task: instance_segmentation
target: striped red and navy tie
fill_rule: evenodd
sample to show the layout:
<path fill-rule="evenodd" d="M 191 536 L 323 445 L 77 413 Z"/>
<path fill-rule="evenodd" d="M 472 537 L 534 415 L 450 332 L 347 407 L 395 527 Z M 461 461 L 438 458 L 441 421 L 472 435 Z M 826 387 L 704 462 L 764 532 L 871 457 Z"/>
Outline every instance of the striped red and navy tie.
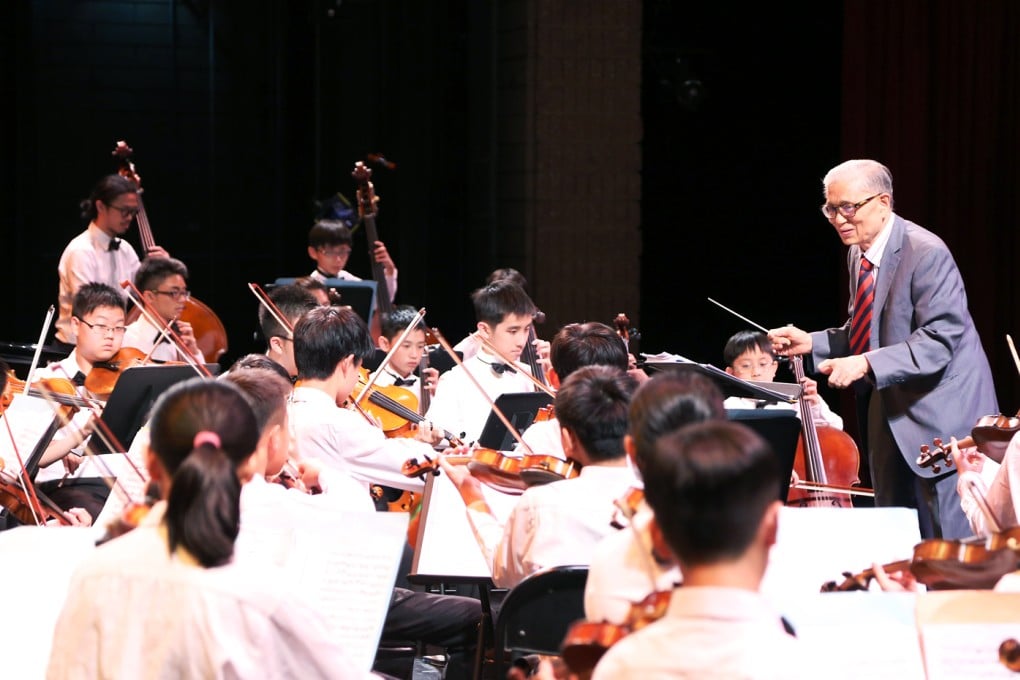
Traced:
<path fill-rule="evenodd" d="M 862 256 L 854 304 L 854 313 L 851 321 L 850 350 L 851 354 L 855 355 L 863 353 L 869 349 L 875 285 L 874 266 L 870 261 Z"/>

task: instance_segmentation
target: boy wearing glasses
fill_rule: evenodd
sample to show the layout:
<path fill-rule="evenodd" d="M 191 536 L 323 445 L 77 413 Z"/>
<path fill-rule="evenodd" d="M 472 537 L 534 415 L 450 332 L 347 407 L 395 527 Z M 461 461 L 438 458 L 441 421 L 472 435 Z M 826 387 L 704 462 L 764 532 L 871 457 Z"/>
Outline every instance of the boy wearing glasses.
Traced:
<path fill-rule="evenodd" d="M 150 359 L 158 362 L 183 360 L 181 353 L 164 330 L 167 324 L 178 334 L 188 352 L 200 362 L 204 362 L 204 357 L 199 349 L 191 324 L 179 319 L 190 296 L 187 286 L 188 269 L 183 262 L 174 258 L 145 259 L 139 267 L 134 278 L 135 287 L 140 291 L 147 307 L 155 316 L 159 326 L 154 325 L 144 314 L 128 326 L 122 346 L 132 347 L 149 354 Z"/>
<path fill-rule="evenodd" d="M 72 325 L 72 303 L 77 290 L 86 283 L 95 282 L 105 283 L 119 292 L 122 281 L 133 278 L 139 265 L 139 259 L 133 248 L 121 238 L 127 232 L 139 211 L 140 205 L 136 185 L 121 175 L 108 175 L 98 182 L 89 197 L 81 205 L 83 219 L 89 220 L 88 227 L 67 245 L 58 263 L 59 285 L 58 301 L 60 310 L 56 328 L 56 339 L 69 349 L 76 343 L 77 338 Z M 169 257 L 163 247 L 155 246 L 146 253 L 147 257 Z"/>
<path fill-rule="evenodd" d="M 316 264 L 316 269 L 309 275 L 313 278 L 324 282 L 330 279 L 337 279 L 355 281 L 363 280 L 344 269 L 351 253 L 352 235 L 350 229 L 342 220 L 322 219 L 316 222 L 309 232 L 308 241 L 308 255 Z M 373 249 L 374 261 L 382 264 L 391 302 L 395 299 L 398 272 L 383 242 L 375 241 Z"/>
<path fill-rule="evenodd" d="M 743 380 L 762 382 L 771 382 L 775 380 L 778 364 L 770 341 L 765 332 L 746 330 L 733 334 L 724 347 L 725 372 Z M 803 397 L 810 404 L 816 424 L 830 426 L 843 430 L 843 419 L 832 411 L 818 393 L 816 380 L 805 377 L 803 384 Z M 754 409 L 758 408 L 794 410 L 800 418 L 798 405 L 784 402 L 765 404 L 759 400 L 741 397 L 727 397 L 724 403 L 726 409 Z"/>
<path fill-rule="evenodd" d="M 79 397 L 94 399 L 83 383 L 95 365 L 111 360 L 121 348 L 126 329 L 124 301 L 119 291 L 103 283 L 85 283 L 74 296 L 70 327 L 79 341 L 67 358 L 40 369 L 34 378 L 63 378 L 74 382 Z M 40 459 L 40 468 L 35 480 L 39 489 L 65 510 L 74 507 L 84 508 L 93 519 L 103 507 L 110 489 L 103 480 L 83 478 L 68 480 L 63 479 L 81 464 L 84 445 L 93 430 L 93 410 L 81 407 L 69 423 L 58 431 Z"/>

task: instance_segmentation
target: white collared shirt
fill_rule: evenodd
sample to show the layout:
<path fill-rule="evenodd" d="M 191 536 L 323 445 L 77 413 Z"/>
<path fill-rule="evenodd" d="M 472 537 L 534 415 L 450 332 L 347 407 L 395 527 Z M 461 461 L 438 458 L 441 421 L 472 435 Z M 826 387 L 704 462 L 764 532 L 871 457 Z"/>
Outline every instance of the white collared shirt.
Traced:
<path fill-rule="evenodd" d="M 665 617 L 623 638 L 608 650 L 595 668 L 592 680 L 660 680 L 682 678 L 713 679 L 777 679 L 817 677 L 819 669 L 805 660 L 805 645 L 784 631 L 780 616 L 759 593 L 735 588 L 683 586 L 674 590 Z"/>
<path fill-rule="evenodd" d="M 492 401 L 504 393 L 534 392 L 534 384 L 523 374 L 527 372 L 530 376 L 530 369 L 520 361 L 514 363 L 515 372 L 496 373 L 490 365 L 494 363 L 504 363 L 499 359 L 483 350 L 470 359 L 442 374 L 426 417 L 435 426 L 457 435 L 464 432 L 462 439 L 466 442 L 476 441 L 482 431 L 492 409 L 488 400 L 481 394 L 466 372 L 474 378 Z"/>
<path fill-rule="evenodd" d="M 643 501 L 629 526 L 606 535 L 594 549 L 585 590 L 585 616 L 589 621 L 622 624 L 626 622 L 632 606 L 640 602 L 653 592 L 671 590 L 682 581 L 681 572 L 674 562 L 664 566 L 653 558 L 650 524 L 654 516 L 649 506 Z"/>
<path fill-rule="evenodd" d="M 561 429 L 557 418 L 553 417 L 547 420 L 534 422 L 522 433 L 522 439 L 534 455 L 549 455 L 565 461 L 567 457 L 563 447 Z"/>
<path fill-rule="evenodd" d="M 326 678 L 368 678 L 372 676 L 355 668 L 330 636 L 316 611 L 286 592 L 286 582 L 267 564 L 256 569 L 237 563 L 205 569 L 169 552 L 164 527 L 160 524 L 166 505 L 158 502 L 138 528 L 96 549 L 75 571 L 54 634 L 47 676 L 52 680 L 63 678 L 256 678 L 279 677 Z"/>
<path fill-rule="evenodd" d="M 124 280 L 133 280 L 139 265 L 139 258 L 131 245 L 121 238 L 118 250 L 108 250 L 112 238 L 100 230 L 93 221 L 86 230 L 70 241 L 63 252 L 58 265 L 59 283 L 59 316 L 56 323 L 58 340 L 76 345 L 76 337 L 71 330 L 70 324 L 73 298 L 80 287 L 87 283 L 98 282 L 107 284 L 124 295 L 121 285 Z"/>
<path fill-rule="evenodd" d="M 426 455 L 434 457 L 435 451 L 427 443 L 407 438 L 387 438 L 381 429 L 369 423 L 360 413 L 338 407 L 330 396 L 320 389 L 299 386 L 295 388 L 288 408 L 290 428 L 300 457 L 317 459 L 346 474 L 364 485 L 366 493 L 370 484 L 380 484 L 405 490 L 422 491 L 424 484 L 420 479 L 406 477 L 400 470 L 407 460 L 415 458 L 421 461 Z"/>
<path fill-rule="evenodd" d="M 121 346 L 134 348 L 149 355 L 150 359 L 157 362 L 180 361 L 185 359 L 169 338 L 169 332 L 161 338 L 159 345 L 153 350 L 156 345 L 156 340 L 161 334 L 161 329 L 154 326 L 144 315 L 128 326 Z M 200 349 L 197 358 L 200 363 L 206 362 Z"/>
<path fill-rule="evenodd" d="M 39 368 L 34 375 L 34 380 L 40 380 L 46 378 L 61 378 L 72 380 L 80 370 L 77 360 L 77 348 L 64 359 Z M 68 424 L 57 431 L 52 440 L 57 441 L 76 434 L 82 430 L 93 413 L 93 409 L 79 408 L 72 417 Z M 40 468 L 34 481 L 38 483 L 60 479 L 66 475 L 66 468 L 62 460 L 58 460 L 45 467 Z M 83 385 L 75 387 L 79 397 L 86 398 L 94 397 Z M 86 438 L 80 445 L 74 448 L 72 452 L 82 454 L 89 438 Z M 28 453 L 22 453 L 27 457 Z M 40 432 L 39 437 L 44 433 Z"/>
<path fill-rule="evenodd" d="M 611 524 L 615 510 L 613 502 L 637 482 L 629 466 L 590 465 L 583 468 L 577 477 L 528 488 L 521 496 L 503 527 L 492 514 L 468 507 L 468 518 L 480 548 L 492 569 L 492 578 L 497 587 L 510 588 L 531 574 L 549 567 L 589 564 L 596 544 L 614 530 Z"/>

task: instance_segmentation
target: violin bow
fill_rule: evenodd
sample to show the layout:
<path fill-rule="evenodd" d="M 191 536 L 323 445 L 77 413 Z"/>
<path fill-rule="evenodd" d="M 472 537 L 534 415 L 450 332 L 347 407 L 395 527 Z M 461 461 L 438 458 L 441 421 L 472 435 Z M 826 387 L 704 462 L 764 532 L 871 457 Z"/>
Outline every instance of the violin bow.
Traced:
<path fill-rule="evenodd" d="M 28 374 L 27 374 L 23 393 L 28 394 L 33 375 L 37 368 L 40 360 L 42 347 L 50 328 L 55 311 L 55 307 L 51 304 L 46 315 L 36 347 Z"/>
<path fill-rule="evenodd" d="M 472 334 L 476 337 L 492 352 L 510 366 L 514 366 L 518 363 L 511 360 L 499 350 L 486 338 L 477 330 Z M 539 380 L 528 371 L 520 371 L 526 377 L 541 391 L 554 398 L 555 398 L 555 391 L 550 388 Z"/>
<path fill-rule="evenodd" d="M 41 504 L 36 495 L 35 487 L 30 480 L 26 480 L 27 473 L 23 459 L 14 437 L 9 420 L 8 414 L 6 411 L 3 418 L 8 435 L 20 467 L 20 470 L 12 483 L 19 485 L 29 501 L 28 505 L 34 520 L 37 525 L 41 525 L 40 519 L 43 514 Z M 3 475 L 10 476 L 8 472 L 3 472 Z"/>
<path fill-rule="evenodd" d="M 130 280 L 126 280 L 121 283 L 121 287 L 129 291 L 128 297 L 138 307 L 140 312 L 153 327 L 163 330 L 168 336 L 175 347 L 185 359 L 186 363 L 194 369 L 199 376 L 209 378 L 213 377 L 211 373 L 206 367 L 184 344 L 182 339 L 173 329 L 171 324 L 159 321 L 157 316 L 150 310 L 141 293 Z M 155 344 L 149 355 L 155 349 Z"/>
<path fill-rule="evenodd" d="M 390 362 L 392 357 L 407 337 L 423 319 L 426 312 L 425 308 L 421 308 L 412 319 L 392 345 L 389 351 L 384 358 L 377 369 L 372 375 L 365 386 L 354 401 L 356 405 L 367 395 L 376 382 L 382 371 Z"/>
<path fill-rule="evenodd" d="M 1019 373 L 1020 371 L 1020 355 L 1019 357 L 1012 339 L 1008 333 L 1006 337 L 1009 348 L 1016 367 Z"/>
<path fill-rule="evenodd" d="M 958 482 L 962 487 L 962 492 L 970 495 L 972 499 L 980 509 L 985 518 L 987 528 L 990 535 L 999 534 L 1002 530 L 986 499 L 987 486 L 981 476 L 973 471 L 968 470 L 960 473 Z"/>
<path fill-rule="evenodd" d="M 433 326 L 432 333 L 444 350 L 457 365 L 461 367 L 474 386 L 489 404 L 492 410 L 511 434 L 523 448 L 525 455 L 534 455 L 534 453 L 524 440 L 519 432 L 511 423 L 502 411 L 489 396 L 473 375 L 465 368 L 462 360 L 438 329 Z"/>
<path fill-rule="evenodd" d="M 284 316 L 282 311 L 272 300 L 269 296 L 259 284 L 250 281 L 247 286 L 259 302 L 266 310 L 288 333 L 290 337 L 289 339 L 293 340 L 294 334 L 293 324 L 288 321 Z"/>
<path fill-rule="evenodd" d="M 96 417 L 94 433 L 110 452 L 118 452 L 123 455 L 129 466 L 142 482 L 149 482 L 148 476 L 144 475 L 128 454 L 127 450 L 112 431 L 106 422 Z M 103 468 L 114 481 L 110 482 L 107 477 L 101 477 L 111 490 L 118 490 L 129 502 L 133 502 L 130 494 L 110 468 L 104 459 L 94 452 L 90 442 L 85 442 L 83 451 L 86 457 L 94 460 L 96 464 Z M 64 426 L 71 425 L 71 420 L 65 417 L 51 390 L 43 389 L 39 393 L 48 402 L 54 413 L 60 417 Z M 90 408 L 95 412 L 102 410 L 101 404 L 94 402 Z M 62 370 L 62 366 L 58 365 L 58 369 Z"/>

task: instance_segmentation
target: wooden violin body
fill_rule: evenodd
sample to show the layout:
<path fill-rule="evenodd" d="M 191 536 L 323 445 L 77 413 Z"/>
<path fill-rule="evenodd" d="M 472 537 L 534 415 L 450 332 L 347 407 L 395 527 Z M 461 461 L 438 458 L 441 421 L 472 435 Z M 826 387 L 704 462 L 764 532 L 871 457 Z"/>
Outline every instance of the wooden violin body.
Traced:
<path fill-rule="evenodd" d="M 581 466 L 574 461 L 566 461 L 547 455 L 533 455 L 520 458 L 505 455 L 493 449 L 478 448 L 463 456 L 445 456 L 449 463 L 467 465 L 472 474 L 483 483 L 500 492 L 512 495 L 519 495 L 529 486 L 557 481 L 578 475 Z M 439 457 L 421 463 L 416 459 L 407 460 L 402 467 L 403 474 L 410 477 L 419 477 L 427 473 L 439 474 Z"/>
<path fill-rule="evenodd" d="M 610 647 L 624 637 L 662 618 L 667 610 L 673 591 L 654 591 L 639 602 L 632 604 L 625 623 L 617 624 L 602 622 L 579 621 L 570 627 L 561 646 L 561 656 L 573 675 L 582 678 L 588 678 L 597 663 Z"/>
<path fill-rule="evenodd" d="M 888 572 L 909 570 L 918 581 L 933 590 L 956 589 L 991 589 L 1006 574 L 1016 570 L 1020 561 L 1017 552 L 1008 546 L 1017 544 L 1020 529 L 1016 533 L 996 541 L 994 536 L 987 544 L 943 539 L 930 539 L 915 545 L 912 559 L 893 562 L 882 567 Z M 822 592 L 867 590 L 875 575 L 872 567 L 855 574 L 844 572 L 844 581 L 838 584 L 834 581 L 822 585 Z"/>

